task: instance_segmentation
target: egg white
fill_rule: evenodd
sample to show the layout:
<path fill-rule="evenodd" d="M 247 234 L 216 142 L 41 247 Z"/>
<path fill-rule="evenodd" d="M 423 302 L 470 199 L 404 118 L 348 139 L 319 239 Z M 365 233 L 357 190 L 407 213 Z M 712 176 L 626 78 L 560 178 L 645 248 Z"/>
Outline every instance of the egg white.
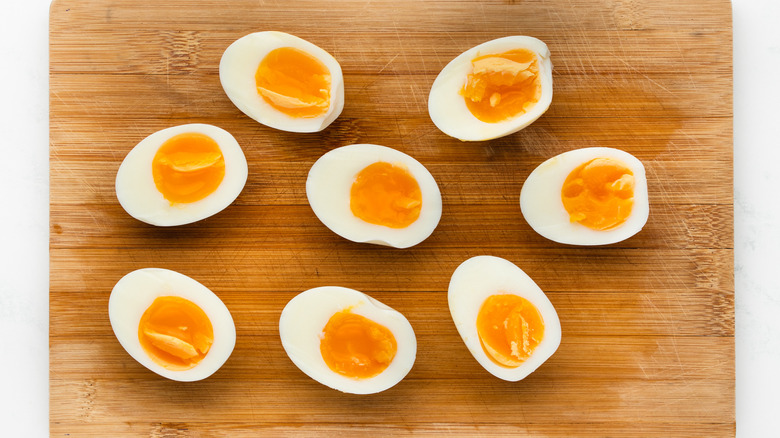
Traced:
<path fill-rule="evenodd" d="M 557 349 L 561 341 L 561 328 L 558 316 L 551 302 L 535 282 L 521 269 L 509 261 L 498 257 L 488 256 L 476 256 L 465 261 L 453 272 L 448 290 L 448 303 L 452 318 L 460 335 L 471 354 L 488 372 L 501 379 L 509 381 L 518 381 L 528 376 L 547 360 Z M 510 368 L 499 365 L 488 356 L 481 344 L 477 329 L 477 316 L 482 305 L 487 298 L 495 294 L 515 294 L 528 300 L 540 311 L 544 325 L 544 337 L 528 359 L 516 368 Z"/>
<path fill-rule="evenodd" d="M 369 394 L 383 391 L 399 383 L 410 371 L 415 361 L 417 348 L 416 339 L 412 326 L 402 314 L 365 294 L 356 290 L 337 286 L 325 286 L 310 289 L 299 294 L 289 301 L 282 312 L 279 324 L 279 331 L 282 344 L 285 351 L 295 365 L 308 376 L 324 385 L 342 392 L 356 394 Z M 322 357 L 320 350 L 321 334 L 331 316 L 348 308 L 352 313 L 363 316 L 389 329 L 393 334 L 397 343 L 397 351 L 393 360 L 385 370 L 373 377 L 361 379 L 355 379 L 344 376 L 331 370 Z"/>
<path fill-rule="evenodd" d="M 488 140 L 508 135 L 523 129 L 539 118 L 550 106 L 553 94 L 552 69 L 549 50 L 546 44 L 540 40 L 529 36 L 508 36 L 483 43 L 464 52 L 448 63 L 439 74 L 432 85 L 428 100 L 429 115 L 434 124 L 445 134 L 463 141 L 475 141 Z M 481 121 L 470 112 L 460 91 L 464 85 L 472 68 L 472 60 L 479 56 L 502 53 L 516 49 L 527 49 L 537 54 L 542 91 L 539 101 L 526 113 L 505 121 L 496 123 L 489 123 Z"/>
<path fill-rule="evenodd" d="M 143 268 L 129 273 L 117 282 L 110 295 L 108 309 L 111 326 L 119 342 L 128 353 L 143 366 L 161 376 L 172 380 L 185 382 L 205 379 L 217 371 L 227 360 L 233 351 L 236 340 L 236 330 L 231 314 L 225 305 L 214 293 L 201 283 L 185 275 L 171 270 L 156 268 Z M 170 370 L 158 364 L 146 353 L 139 340 L 138 331 L 141 317 L 156 298 L 162 296 L 177 296 L 191 301 L 203 310 L 211 322 L 213 329 L 214 341 L 206 355 L 195 367 L 187 370 Z"/>
<path fill-rule="evenodd" d="M 216 126 L 204 124 L 186 124 L 163 129 L 148 136 L 135 146 L 124 159 L 117 173 L 115 184 L 117 199 L 126 212 L 140 221 L 157 226 L 176 226 L 199 221 L 220 212 L 234 201 L 243 189 L 248 175 L 248 166 L 243 151 L 234 137 L 228 132 Z M 155 154 L 163 143 L 172 137 L 184 133 L 200 133 L 208 136 L 217 142 L 222 152 L 225 164 L 225 175 L 217 189 L 206 197 L 196 202 L 171 204 L 156 187 L 153 177 L 152 164 Z"/>
<path fill-rule="evenodd" d="M 409 155 L 388 147 L 369 144 L 355 144 L 334 149 L 321 156 L 310 169 L 306 184 L 307 197 L 312 209 L 321 222 L 337 234 L 351 241 L 369 243 L 404 248 L 413 246 L 421 242 L 431 235 L 440 220 L 442 211 L 441 193 L 433 177 L 423 165 Z M 356 176 L 364 167 L 379 161 L 404 165 L 417 181 L 422 195 L 422 204 L 419 218 L 407 227 L 397 229 L 369 223 L 355 216 L 350 210 L 350 190 Z"/>
<path fill-rule="evenodd" d="M 342 112 L 344 104 L 344 88 L 342 70 L 337 60 L 326 51 L 312 43 L 296 36 L 281 32 L 265 31 L 249 34 L 233 42 L 224 52 L 219 65 L 219 75 L 222 86 L 226 94 L 236 107 L 249 117 L 264 125 L 284 131 L 304 133 L 319 132 L 332 123 Z M 328 69 L 331 75 L 330 104 L 327 112 L 321 116 L 310 118 L 295 118 L 281 112 L 265 101 L 258 93 L 255 77 L 258 66 L 270 51 L 284 47 L 290 47 L 300 49 L 320 60 Z"/>
<path fill-rule="evenodd" d="M 647 180 L 644 166 L 636 157 L 619 149 L 600 147 L 594 147 L 568 151 L 547 160 L 541 164 L 528 176 L 521 189 L 520 200 L 521 211 L 528 224 L 538 233 L 548 239 L 559 243 L 577 245 L 605 245 L 622 241 L 640 232 L 649 218 L 649 206 Z M 560 197 L 563 184 L 570 172 L 583 163 L 599 157 L 613 158 L 622 162 L 632 171 L 635 179 L 633 208 L 631 213 L 625 222 L 614 229 L 601 231 L 589 228 L 579 223 L 572 223 Z"/>

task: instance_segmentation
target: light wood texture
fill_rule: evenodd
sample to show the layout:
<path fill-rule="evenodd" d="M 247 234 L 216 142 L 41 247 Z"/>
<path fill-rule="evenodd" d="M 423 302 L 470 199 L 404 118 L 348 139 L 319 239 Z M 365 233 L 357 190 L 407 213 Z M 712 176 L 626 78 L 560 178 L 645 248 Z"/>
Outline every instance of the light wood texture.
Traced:
<path fill-rule="evenodd" d="M 55 0 L 51 7 L 51 290 L 50 301 L 51 435 L 56 436 L 238 437 L 259 435 L 428 435 L 564 437 L 641 436 L 653 437 L 734 436 L 734 352 L 731 39 L 730 2 L 723 0 L 366 1 L 249 1 Z M 404 313 L 416 329 L 419 351 L 414 368 L 404 381 L 384 393 L 368 396 L 343 395 L 309 379 L 286 357 L 278 337 L 278 317 L 287 300 L 303 290 L 322 285 L 341 285 L 365 291 Z M 383 144 L 407 152 L 426 165 L 440 185 L 444 203 L 443 218 L 431 238 L 407 251 L 356 244 L 334 235 L 319 222 L 307 204 L 304 187 L 307 170 L 320 155 L 332 148 L 358 142 Z M 222 369 L 205 381 L 187 384 L 164 380 L 133 361 L 116 341 L 108 321 L 107 300 L 114 283 L 132 269 L 151 266 L 174 269 L 201 281 L 219 295 L 233 314 L 238 334 L 236 349 Z M 170 229 L 153 228 L 128 217 L 116 201 L 113 179 L 124 156 L 140 139 L 161 128 L 188 122 L 212 123 L 231 131 L 243 147 L 251 167 L 247 186 L 234 204 L 220 214 L 196 224 Z M 522 183 L 534 167 L 551 156 L 570 149 L 599 145 L 618 147 L 637 155 L 648 170 L 651 213 L 646 229 L 633 238 L 610 247 L 578 248 L 551 243 L 533 232 L 520 214 L 518 199 Z M 517 134 L 490 142 L 462 143 L 439 132 L 427 117 L 427 94 L 438 71 L 458 53 L 486 40 L 513 34 L 533 35 L 547 42 L 553 55 L 555 94 L 552 106 L 540 120 Z M 462 344 L 448 313 L 446 292 L 451 272 L 466 258 L 482 254 L 504 257 L 519 265 L 545 290 L 560 314 L 564 338 L 557 353 L 525 381 L 502 382 L 481 369 Z M 339 59 L 345 75 L 346 105 L 342 116 L 323 133 L 304 135 L 273 131 L 244 116 L 227 99 L 218 80 L 218 63 L 223 50 L 235 39 L 258 30 L 281 30 L 309 39 Z"/>

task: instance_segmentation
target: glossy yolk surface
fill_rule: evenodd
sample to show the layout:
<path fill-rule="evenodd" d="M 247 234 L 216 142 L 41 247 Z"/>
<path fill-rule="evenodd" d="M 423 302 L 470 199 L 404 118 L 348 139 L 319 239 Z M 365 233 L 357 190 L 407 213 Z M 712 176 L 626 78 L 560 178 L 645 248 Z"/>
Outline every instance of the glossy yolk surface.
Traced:
<path fill-rule="evenodd" d="M 157 188 L 171 204 L 180 203 L 189 203 L 201 200 L 215 191 L 223 180 L 225 173 L 225 164 L 223 155 L 219 146 L 212 138 L 204 134 L 196 133 L 183 133 L 170 138 L 160 147 L 153 158 L 152 167 L 154 181 Z"/>
<path fill-rule="evenodd" d="M 408 170 L 402 166 L 384 162 L 376 162 L 359 171 L 351 188 L 350 199 L 350 207 L 353 214 L 359 218 L 367 222 L 392 228 L 405 228 L 417 220 L 420 214 L 422 203 L 422 194 L 418 183 Z"/>
<path fill-rule="evenodd" d="M 475 117 L 486 123 L 496 123 L 517 117 L 527 112 L 538 102 L 541 96 L 541 81 L 539 77 L 539 68 L 536 54 L 532 51 L 525 49 L 519 49 L 497 54 L 493 54 L 476 57 L 472 61 L 472 71 L 467 77 L 466 83 L 460 91 L 468 108 Z"/>
<path fill-rule="evenodd" d="M 191 301 L 175 296 L 164 296 L 156 298 L 142 316 L 139 323 L 138 335 L 141 345 L 147 353 L 155 362 L 168 369 L 179 370 L 186 370 L 194 367 L 204 358 L 214 341 L 212 324 L 203 310 Z"/>
<path fill-rule="evenodd" d="M 500 365 L 508 367 L 516 367 L 520 365 L 527 359 L 542 340 L 544 333 L 544 324 L 538 309 L 526 299 L 513 294 L 497 294 L 487 298 L 480 309 L 477 318 L 477 332 L 484 350 L 493 361 Z"/>
<path fill-rule="evenodd" d="M 255 75 L 257 91 L 264 100 L 278 110 L 292 117 L 301 118 L 310 118 L 317 117 L 327 112 L 330 101 L 331 74 L 327 67 L 318 59 L 304 51 L 289 47 L 282 47 L 269 52 L 260 63 Z"/>
<path fill-rule="evenodd" d="M 373 377 L 386 369 L 391 363 L 397 352 L 397 345 L 395 337 L 389 329 L 365 317 L 353 313 L 348 310 L 337 312 L 331 317 L 323 330 L 320 349 L 323 358 L 329 368 L 335 372 L 348 377 L 357 379 Z"/>
<path fill-rule="evenodd" d="M 595 230 L 608 230 L 616 227 L 624 223 L 632 211 L 635 179 L 632 172 L 626 165 L 619 161 L 611 158 L 596 158 L 579 166 L 570 173 L 566 179 L 562 188 L 562 200 L 565 208 L 569 214 L 571 222 L 577 222 Z"/>

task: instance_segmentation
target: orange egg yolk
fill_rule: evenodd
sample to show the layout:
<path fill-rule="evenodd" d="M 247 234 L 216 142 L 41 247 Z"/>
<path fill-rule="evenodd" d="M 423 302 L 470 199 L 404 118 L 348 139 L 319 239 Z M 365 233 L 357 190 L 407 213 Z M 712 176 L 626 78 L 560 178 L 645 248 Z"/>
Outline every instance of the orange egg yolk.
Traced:
<path fill-rule="evenodd" d="M 536 54 L 532 51 L 525 49 L 519 49 L 497 54 L 493 54 L 476 57 L 472 61 L 472 71 L 467 77 L 466 83 L 460 91 L 470 112 L 478 119 L 487 123 L 497 123 L 520 116 L 530 110 L 539 100 L 541 96 L 541 81 L 539 75 L 539 67 Z"/>
<path fill-rule="evenodd" d="M 329 368 L 335 372 L 350 378 L 359 379 L 372 377 L 378 375 L 389 366 L 397 352 L 397 345 L 395 337 L 388 328 L 365 317 L 353 313 L 348 310 L 344 310 L 333 315 L 329 320 L 323 330 L 320 346 L 321 355 Z"/>
<path fill-rule="evenodd" d="M 526 299 L 513 294 L 497 294 L 487 298 L 480 308 L 477 318 L 477 331 L 483 349 L 494 362 L 505 367 L 516 367 L 522 364 L 532 353 L 542 340 L 544 333 L 544 325 L 541 315 L 536 307 Z"/>
<path fill-rule="evenodd" d="M 205 357 L 214 341 L 213 328 L 209 319 L 203 310 L 191 301 L 177 296 L 165 296 L 156 298 L 143 314 L 139 323 L 138 335 L 141 345 L 147 353 L 155 362 L 168 369 L 177 370 L 186 370 L 194 367 Z"/>
<path fill-rule="evenodd" d="M 570 221 L 579 223 L 594 230 L 608 230 L 623 224 L 632 212 L 635 180 L 631 170 L 620 161 L 610 158 L 596 158 L 579 166 L 570 173 L 564 182 L 561 193 L 564 206 L 570 216 Z"/>
<path fill-rule="evenodd" d="M 196 133 L 183 133 L 170 138 L 160 147 L 153 158 L 152 167 L 153 177 L 156 187 L 171 204 L 180 203 L 189 203 L 201 200 L 215 191 L 221 183 L 225 174 L 225 164 L 223 155 L 219 146 L 212 138 L 204 134 Z"/>
<path fill-rule="evenodd" d="M 325 114 L 329 108 L 330 100 L 331 74 L 329 70 L 320 60 L 306 52 L 295 48 L 283 47 L 274 50 L 268 53 L 259 64 L 255 76 L 257 91 L 264 100 L 276 109 L 283 113 L 296 118 L 313 118 Z"/>
<path fill-rule="evenodd" d="M 357 217 L 367 222 L 392 228 L 404 228 L 415 222 L 419 217 L 422 205 L 422 195 L 419 185 L 416 180 L 407 169 L 401 166 L 385 162 L 376 162 L 361 170 L 357 175 L 351 187 L 350 200 L 350 207 L 353 214 Z"/>

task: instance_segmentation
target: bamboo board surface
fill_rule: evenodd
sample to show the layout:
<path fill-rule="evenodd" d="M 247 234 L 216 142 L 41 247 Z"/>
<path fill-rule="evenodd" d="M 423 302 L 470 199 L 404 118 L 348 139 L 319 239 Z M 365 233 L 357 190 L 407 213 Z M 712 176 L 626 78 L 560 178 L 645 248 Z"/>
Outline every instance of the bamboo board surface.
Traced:
<path fill-rule="evenodd" d="M 51 229 L 50 248 L 50 423 L 52 436 L 212 436 L 390 434 L 569 436 L 732 436 L 734 432 L 734 331 L 731 44 L 731 8 L 727 0 L 566 0 L 487 2 L 455 1 L 240 1 L 54 0 L 50 18 Z M 278 317 L 287 301 L 301 291 L 321 285 L 340 285 L 364 291 L 402 312 L 410 320 L 418 339 L 417 361 L 405 380 L 383 393 L 364 397 L 337 393 L 304 376 L 285 355 L 278 336 Z M 443 191 L 444 214 L 433 236 L 413 248 L 401 250 L 348 242 L 323 227 L 308 206 L 304 186 L 309 167 L 326 151 L 351 143 L 378 143 L 402 150 L 426 165 Z M 108 321 L 107 304 L 111 288 L 126 272 L 143 267 L 162 267 L 185 273 L 210 287 L 232 311 L 238 334 L 235 351 L 221 370 L 207 380 L 187 384 L 164 380 L 136 363 L 116 341 Z M 123 157 L 140 139 L 161 128 L 191 122 L 211 123 L 231 131 L 243 147 L 249 163 L 249 181 L 236 202 L 220 214 L 195 224 L 169 229 L 151 227 L 129 217 L 115 200 L 114 177 Z M 521 217 L 518 199 L 523 180 L 539 163 L 560 152 L 586 146 L 619 147 L 637 156 L 647 167 L 652 214 L 644 230 L 625 242 L 605 247 L 581 248 L 555 244 L 537 235 Z M 439 132 L 427 116 L 427 94 L 439 70 L 460 52 L 482 42 L 515 33 L 535 36 L 547 42 L 553 55 L 555 96 L 544 117 L 519 133 L 489 142 L 462 143 Z M 504 257 L 522 267 L 548 295 L 559 313 L 564 338 L 556 354 L 527 379 L 514 383 L 499 381 L 480 367 L 462 344 L 448 311 L 445 293 L 453 270 L 468 257 L 484 254 Z M 223 50 L 238 37 L 259 30 L 283 30 L 316 43 L 339 59 L 345 76 L 346 104 L 340 119 L 320 134 L 292 134 L 265 128 L 240 113 L 225 96 L 218 79 L 218 63 Z"/>

